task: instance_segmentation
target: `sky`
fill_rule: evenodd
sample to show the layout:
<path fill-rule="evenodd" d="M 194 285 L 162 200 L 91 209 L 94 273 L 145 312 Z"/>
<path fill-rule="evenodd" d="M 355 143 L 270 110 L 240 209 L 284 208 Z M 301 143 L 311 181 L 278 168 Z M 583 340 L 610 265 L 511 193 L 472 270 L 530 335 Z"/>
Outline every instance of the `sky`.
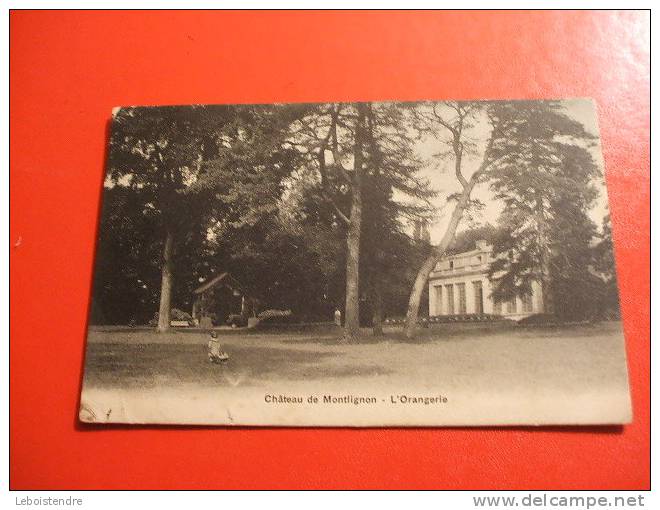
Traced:
<path fill-rule="evenodd" d="M 453 207 L 446 202 L 447 195 L 459 191 L 460 187 L 453 174 L 453 158 L 440 162 L 432 156 L 439 151 L 441 146 L 438 140 L 429 137 L 419 142 L 416 150 L 427 163 L 422 171 L 422 175 L 428 179 L 434 189 L 444 191 L 432 202 L 440 211 L 435 221 L 430 225 L 431 242 L 435 244 L 439 242 L 443 234 Z M 604 162 L 602 156 L 595 103 L 589 99 L 568 99 L 561 101 L 567 114 L 584 125 L 586 130 L 598 137 L 596 144 L 592 151 L 596 163 L 600 168 L 602 176 L 595 185 L 599 190 L 599 196 L 594 206 L 590 212 L 590 216 L 599 229 L 606 213 L 607 203 L 607 196 L 604 177 Z M 489 222 L 496 225 L 502 206 L 501 202 L 495 199 L 492 193 L 488 188 L 488 183 L 482 183 L 474 189 L 472 196 L 485 204 L 484 210 L 474 218 L 477 223 Z M 485 116 L 482 121 L 469 132 L 469 136 L 479 143 L 484 144 L 489 134 L 489 128 Z M 467 179 L 480 164 L 480 159 L 472 158 L 464 162 L 465 174 Z M 458 229 L 463 230 L 469 225 L 464 221 Z"/>

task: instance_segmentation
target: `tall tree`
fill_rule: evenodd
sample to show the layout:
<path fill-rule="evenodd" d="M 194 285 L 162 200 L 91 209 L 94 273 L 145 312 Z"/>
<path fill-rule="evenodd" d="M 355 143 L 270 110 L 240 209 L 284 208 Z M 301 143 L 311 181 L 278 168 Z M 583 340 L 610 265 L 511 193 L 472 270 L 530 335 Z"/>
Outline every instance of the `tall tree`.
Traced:
<path fill-rule="evenodd" d="M 353 128 L 352 168 L 343 166 L 343 155 L 340 151 L 337 130 L 339 107 L 333 115 L 333 120 L 331 128 L 332 136 L 331 148 L 333 156 L 333 166 L 338 169 L 350 185 L 350 211 L 347 218 L 344 214 L 343 219 L 347 219 L 346 284 L 345 319 L 345 337 L 347 341 L 353 341 L 359 337 L 360 318 L 359 311 L 360 302 L 359 285 L 359 271 L 363 207 L 364 152 L 366 139 L 365 126 L 367 107 L 364 103 L 358 103 L 355 108 L 356 112 Z M 325 167 L 325 157 L 326 149 L 322 146 L 319 159 L 319 168 Z"/>
<path fill-rule="evenodd" d="M 367 140 L 366 123 L 368 108 L 365 102 L 347 105 L 342 104 L 318 105 L 311 110 L 308 115 L 293 126 L 291 143 L 302 148 L 309 158 L 313 160 L 319 175 L 321 198 L 333 207 L 336 219 L 343 223 L 346 229 L 345 302 L 344 335 L 345 340 L 351 342 L 359 338 L 360 298 L 359 290 L 360 270 L 360 255 L 363 207 L 363 184 L 365 169 L 365 152 Z"/>
<path fill-rule="evenodd" d="M 420 105 L 417 114 L 418 118 L 417 125 L 418 129 L 434 137 L 439 143 L 439 156 L 443 161 L 448 159 L 453 161 L 453 173 L 460 190 L 449 197 L 455 204 L 445 231 L 439 244 L 433 247 L 430 254 L 424 261 L 418 271 L 410 294 L 404 331 L 407 337 L 413 337 L 416 330 L 421 299 L 431 272 L 451 244 L 464 214 L 473 204 L 471 194 L 476 185 L 482 181 L 489 170 L 498 159 L 494 152 L 495 145 L 500 142 L 503 124 L 509 120 L 504 116 L 493 115 L 488 111 L 488 103 L 455 101 L 441 104 L 433 103 Z M 490 125 L 490 133 L 483 148 L 471 140 L 470 131 L 485 115 Z M 467 175 L 465 161 L 469 158 L 479 161 L 471 175 Z"/>
<path fill-rule="evenodd" d="M 490 278 L 494 284 L 493 297 L 498 300 L 505 300 L 531 293 L 533 281 L 541 284 L 544 311 L 562 316 L 589 315 L 598 280 L 589 270 L 593 263 L 592 243 L 597 229 L 587 214 L 598 194 L 592 182 L 600 173 L 588 147 L 594 137 L 587 132 L 581 124 L 565 114 L 559 102 L 544 101 L 494 105 L 493 109 L 500 115 L 511 117 L 515 112 L 515 121 L 508 124 L 504 134 L 507 142 L 495 150 L 507 154 L 491 174 L 491 188 L 505 205 L 500 219 L 501 233 L 494 245 L 495 260 L 490 269 Z"/>
<path fill-rule="evenodd" d="M 282 199 L 279 214 L 279 220 L 285 230 L 299 240 L 296 250 L 308 263 L 312 261 L 317 265 L 316 274 L 311 280 L 313 287 L 319 286 L 319 295 L 323 298 L 318 308 L 325 320 L 329 319 L 337 309 L 342 310 L 345 302 L 346 234 L 346 224 L 338 219 L 334 206 L 325 200 L 320 199 L 318 169 L 312 164 L 300 167 L 288 182 L 287 190 Z M 345 202 L 347 197 L 337 197 Z M 306 302 L 311 304 L 315 300 L 310 300 Z M 348 207 L 343 202 L 341 207 Z"/>
<path fill-rule="evenodd" d="M 420 175 L 421 162 L 414 150 L 417 141 L 410 127 L 410 113 L 415 104 L 372 103 L 368 104 L 364 211 L 363 232 L 364 239 L 363 260 L 367 261 L 362 280 L 367 291 L 371 310 L 371 321 L 374 335 L 383 335 L 382 324 L 386 300 L 391 301 L 392 291 L 405 282 L 409 285 L 409 275 L 397 255 L 405 254 L 413 259 L 425 248 L 408 237 L 405 231 L 409 223 L 421 224 L 428 220 L 431 209 L 428 201 L 434 195 L 427 180 Z"/>
<path fill-rule="evenodd" d="M 292 171 L 295 151 L 281 147 L 287 126 L 298 113 L 298 106 L 206 106 L 139 108 L 123 108 L 114 117 L 110 156 L 109 185 L 128 184 L 145 197 L 144 208 L 156 212 L 162 250 L 158 332 L 169 330 L 173 294 L 177 294 L 173 284 L 177 258 L 189 258 L 188 263 L 179 266 L 187 269 L 187 281 L 192 281 L 193 273 L 205 276 L 203 266 L 196 269 L 202 258 L 202 245 L 206 243 L 210 231 L 223 235 L 227 230 L 253 227 L 265 216 L 275 214 L 282 191 L 282 179 Z M 188 248 L 178 253 L 176 248 L 184 245 Z M 179 285 L 180 290 L 188 289 L 189 285 Z M 193 241 L 198 250 L 190 249 Z"/>
<path fill-rule="evenodd" d="M 351 342 L 359 336 L 361 296 L 369 295 L 374 313 L 377 334 L 380 326 L 383 277 L 378 271 L 386 260 L 387 236 L 396 236 L 400 230 L 401 215 L 412 215 L 416 207 L 394 199 L 395 192 L 422 198 L 428 191 L 426 184 L 416 174 L 419 167 L 412 150 L 414 143 L 406 120 L 405 107 L 390 103 L 325 104 L 315 108 L 293 131 L 297 142 L 305 147 L 311 163 L 318 172 L 318 196 L 332 207 L 335 219 L 346 231 L 345 300 L 345 338 Z M 360 262 L 369 256 L 366 270 L 360 271 Z"/>
<path fill-rule="evenodd" d="M 196 194 L 208 195 L 212 197 L 208 212 L 208 234 L 212 239 L 218 255 L 217 259 L 223 270 L 232 269 L 234 275 L 251 290 L 253 297 L 263 294 L 264 289 L 269 289 L 272 296 L 280 294 L 286 286 L 281 286 L 277 289 L 267 286 L 270 276 L 276 281 L 283 279 L 276 271 L 283 263 L 287 253 L 291 254 L 290 243 L 296 244 L 295 234 L 286 231 L 278 217 L 287 180 L 300 163 L 300 154 L 286 141 L 289 125 L 306 111 L 303 105 L 240 105 L 232 107 L 232 118 L 216 131 L 217 150 L 215 156 L 204 162 L 199 178 L 189 188 Z M 276 251 L 282 251 L 277 259 Z"/>
<path fill-rule="evenodd" d="M 601 316 L 609 318 L 613 317 L 616 318 L 620 317 L 618 288 L 613 246 L 612 231 L 609 211 L 603 219 L 599 240 L 594 247 L 594 270 L 603 282 L 598 307 Z"/>
<path fill-rule="evenodd" d="M 132 321 L 139 323 L 146 323 L 151 319 L 159 298 L 158 289 L 160 282 L 160 267 L 159 263 L 160 247 L 157 243 L 146 242 L 158 227 L 158 215 L 152 210 L 143 206 L 150 200 L 143 196 L 140 189 L 121 185 L 116 185 L 104 190 L 94 275 L 92 312 L 90 318 L 91 324 L 127 324 Z"/>
<path fill-rule="evenodd" d="M 441 143 L 451 149 L 440 154 L 453 160 L 454 174 L 461 190 L 452 197 L 456 202 L 443 237 L 419 270 L 410 298 L 405 331 L 407 336 L 413 336 L 416 328 L 419 301 L 429 275 L 450 244 L 465 212 L 474 203 L 470 195 L 477 184 L 491 178 L 496 172 L 500 183 L 504 179 L 512 185 L 524 186 L 543 175 L 551 176 L 552 172 L 537 172 L 538 168 L 564 166 L 577 177 L 592 174 L 592 162 L 580 148 L 580 144 L 588 144 L 592 137 L 580 123 L 567 116 L 558 102 L 548 101 L 496 101 L 492 102 L 450 102 L 443 107 L 451 113 L 443 115 L 435 104 L 421 110 L 420 128 L 436 135 Z M 546 213 L 546 197 L 535 197 L 533 208 L 516 210 L 518 220 L 541 219 Z M 476 145 L 466 131 L 482 121 L 485 116 L 490 126 L 490 133 L 486 141 Z M 549 275 L 548 251 L 539 250 L 534 254 L 527 254 L 539 261 L 541 275 Z M 469 178 L 464 173 L 464 163 L 466 156 L 481 160 Z M 548 221 L 538 221 L 540 228 L 536 230 L 537 239 L 544 239 L 549 235 L 545 228 Z M 582 200 L 590 200 L 589 191 L 572 201 L 578 209 L 584 209 Z M 550 177 L 545 183 L 547 192 L 552 192 L 554 183 Z M 568 195 L 563 195 L 563 199 L 568 203 Z M 560 195 L 556 193 L 552 197 L 560 199 Z M 440 133 L 449 133 L 445 139 Z M 543 187 L 536 186 L 537 192 Z M 514 211 L 509 207 L 508 214 Z"/>
<path fill-rule="evenodd" d="M 215 146 L 212 134 L 215 122 L 224 122 L 228 107 L 138 107 L 122 108 L 114 114 L 110 146 L 108 184 L 126 183 L 141 190 L 148 199 L 144 205 L 145 209 L 153 209 L 158 216 L 162 250 L 158 332 L 169 331 L 173 278 L 173 264 L 176 248 L 181 236 L 186 235 L 200 203 L 199 197 L 194 197 L 187 189 L 200 173 L 202 161 L 213 153 Z M 204 114 L 210 114 L 211 124 L 200 121 Z"/>

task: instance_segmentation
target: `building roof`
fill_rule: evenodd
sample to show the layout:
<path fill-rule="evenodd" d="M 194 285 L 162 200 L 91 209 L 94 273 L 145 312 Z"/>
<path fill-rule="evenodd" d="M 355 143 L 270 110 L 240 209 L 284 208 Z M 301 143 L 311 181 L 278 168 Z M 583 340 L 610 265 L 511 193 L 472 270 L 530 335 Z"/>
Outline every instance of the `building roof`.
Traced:
<path fill-rule="evenodd" d="M 475 244 L 475 248 L 471 250 L 455 253 L 447 253 L 441 257 L 440 261 L 448 260 L 476 255 L 486 253 L 490 253 L 492 250 L 492 246 L 485 241 L 478 240 Z"/>
<path fill-rule="evenodd" d="M 240 283 L 227 272 L 223 272 L 216 276 L 210 280 L 204 283 L 193 291 L 193 294 L 201 294 L 214 287 L 222 282 L 227 286 L 233 289 L 242 291 Z"/>
<path fill-rule="evenodd" d="M 487 272 L 491 261 L 490 255 L 492 247 L 484 241 L 480 240 L 476 242 L 476 249 L 464 252 L 447 255 L 441 258 L 430 274 L 429 279 L 446 279 L 461 276 L 473 275 Z"/>

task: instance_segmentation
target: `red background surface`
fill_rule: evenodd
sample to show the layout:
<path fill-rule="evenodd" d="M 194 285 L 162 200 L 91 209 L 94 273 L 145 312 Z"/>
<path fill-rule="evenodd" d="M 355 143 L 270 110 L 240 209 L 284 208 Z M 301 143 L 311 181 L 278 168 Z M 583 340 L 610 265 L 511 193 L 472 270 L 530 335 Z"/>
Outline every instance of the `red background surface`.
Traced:
<path fill-rule="evenodd" d="M 641 489 L 649 487 L 650 179 L 649 148 L 649 14 L 641 12 L 257 12 L 25 12 L 12 12 L 10 26 L 11 145 L 10 260 L 11 337 L 10 376 L 10 454 L 11 488 L 438 488 Z M 557 98 L 578 96 L 597 99 L 607 172 L 634 407 L 634 424 L 622 428 L 480 429 L 240 429 L 172 427 L 82 427 L 76 417 L 85 339 L 85 331 L 108 122 L 113 105 L 458 98 Z"/>

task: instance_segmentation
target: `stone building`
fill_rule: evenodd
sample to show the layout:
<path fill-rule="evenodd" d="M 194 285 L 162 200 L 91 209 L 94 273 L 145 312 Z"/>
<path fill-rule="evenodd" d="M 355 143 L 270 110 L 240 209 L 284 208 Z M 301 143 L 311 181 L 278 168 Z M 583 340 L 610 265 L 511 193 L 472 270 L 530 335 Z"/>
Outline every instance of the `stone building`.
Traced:
<path fill-rule="evenodd" d="M 539 283 L 533 284 L 531 294 L 504 302 L 495 302 L 491 296 L 491 285 L 487 274 L 492 258 L 492 248 L 485 240 L 476 241 L 476 248 L 471 251 L 446 256 L 436 266 L 429 276 L 429 316 L 443 316 L 477 314 L 499 315 L 512 319 L 520 319 L 536 313 L 542 313 L 543 309 L 541 288 Z"/>

